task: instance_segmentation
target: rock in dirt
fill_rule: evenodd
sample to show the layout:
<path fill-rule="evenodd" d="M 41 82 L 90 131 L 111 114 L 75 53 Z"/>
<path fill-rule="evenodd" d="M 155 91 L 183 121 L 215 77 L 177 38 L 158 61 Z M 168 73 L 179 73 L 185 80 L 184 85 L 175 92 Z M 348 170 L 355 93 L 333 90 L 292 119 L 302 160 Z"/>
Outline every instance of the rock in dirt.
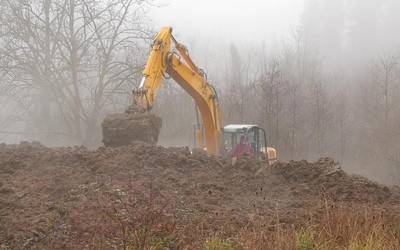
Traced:
<path fill-rule="evenodd" d="M 105 117 L 102 124 L 103 138 L 103 142 L 105 146 L 116 147 L 127 145 L 129 145 L 135 142 L 144 142 L 150 144 L 157 144 L 158 138 L 162 124 L 161 118 L 153 114 L 141 113 L 117 113 L 115 114 L 111 114 Z"/>

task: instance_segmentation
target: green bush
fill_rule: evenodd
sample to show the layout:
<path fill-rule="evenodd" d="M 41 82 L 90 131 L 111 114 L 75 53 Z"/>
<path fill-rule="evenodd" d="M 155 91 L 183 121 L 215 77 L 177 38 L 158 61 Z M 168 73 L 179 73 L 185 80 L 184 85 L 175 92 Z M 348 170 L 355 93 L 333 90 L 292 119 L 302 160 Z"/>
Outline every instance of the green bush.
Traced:
<path fill-rule="evenodd" d="M 296 233 L 296 249 L 301 250 L 315 250 L 319 249 L 315 241 L 314 234 L 309 230 L 303 229 Z"/>
<path fill-rule="evenodd" d="M 240 250 L 241 248 L 236 242 L 229 240 L 223 240 L 217 237 L 215 237 L 211 239 L 206 241 L 204 245 L 203 250 Z"/>

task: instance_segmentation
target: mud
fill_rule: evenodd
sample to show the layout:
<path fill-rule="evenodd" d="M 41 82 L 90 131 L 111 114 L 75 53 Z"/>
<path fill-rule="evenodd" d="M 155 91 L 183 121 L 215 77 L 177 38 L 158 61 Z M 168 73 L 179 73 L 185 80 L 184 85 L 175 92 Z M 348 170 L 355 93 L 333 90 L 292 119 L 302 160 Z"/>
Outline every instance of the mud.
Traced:
<path fill-rule="evenodd" d="M 50 237 L 66 242 L 71 241 L 78 235 L 85 235 L 98 221 L 97 215 L 102 208 L 102 196 L 107 193 L 116 193 L 124 199 L 131 199 L 145 207 L 149 195 L 155 199 L 155 203 L 162 204 L 164 209 L 176 219 L 178 225 L 186 225 L 206 221 L 208 225 L 215 226 L 230 223 L 236 227 L 241 227 L 255 221 L 266 221 L 294 225 L 307 220 L 320 204 L 329 201 L 346 204 L 361 204 L 367 206 L 398 207 L 400 198 L 398 189 L 383 186 L 361 177 L 346 174 L 334 160 L 325 158 L 313 163 L 302 161 L 295 161 L 267 166 L 267 162 L 251 159 L 240 159 L 235 166 L 231 166 L 230 161 L 202 153 L 192 153 L 186 148 L 168 148 L 138 143 L 128 146 L 113 148 L 104 147 L 91 151 L 83 147 L 63 148 L 47 148 L 38 143 L 23 143 L 19 145 L 0 145 L 0 242 L 7 242 L 7 246 L 32 247 L 43 239 Z"/>
<path fill-rule="evenodd" d="M 105 146 L 117 147 L 120 146 L 129 145 L 135 142 L 144 142 L 150 144 L 157 144 L 158 138 L 162 124 L 161 118 L 153 114 L 141 113 L 118 113 L 106 116 L 102 123 L 103 138 L 103 142 Z"/>

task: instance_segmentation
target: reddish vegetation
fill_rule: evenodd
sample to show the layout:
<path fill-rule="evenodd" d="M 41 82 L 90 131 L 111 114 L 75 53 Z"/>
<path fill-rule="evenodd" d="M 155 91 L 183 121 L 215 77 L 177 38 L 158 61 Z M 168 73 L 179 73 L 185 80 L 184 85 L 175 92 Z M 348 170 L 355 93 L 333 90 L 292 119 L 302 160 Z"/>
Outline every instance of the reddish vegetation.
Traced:
<path fill-rule="evenodd" d="M 267 167 L 266 162 L 242 158 L 234 167 L 224 159 L 198 152 L 191 154 L 187 148 L 167 148 L 139 144 L 117 148 L 100 148 L 92 152 L 82 147 L 66 148 L 48 148 L 36 143 L 23 143 L 19 145 L 0 145 L 0 240 L 2 247 L 21 248 L 43 247 L 48 248 L 97 248 L 128 247 L 143 249 L 155 244 L 172 249 L 185 247 L 200 248 L 205 240 L 217 234 L 224 238 L 234 237 L 245 245 L 251 245 L 248 241 L 254 238 L 261 244 L 272 237 L 277 228 L 287 229 L 305 227 L 311 223 L 317 223 L 326 220 L 327 211 L 336 211 L 338 206 L 356 210 L 366 206 L 384 212 L 382 219 L 393 222 L 400 221 L 392 211 L 398 210 L 400 193 L 397 189 L 382 186 L 357 176 L 351 176 L 342 171 L 334 161 L 327 158 L 311 164 L 305 161 L 282 163 Z"/>

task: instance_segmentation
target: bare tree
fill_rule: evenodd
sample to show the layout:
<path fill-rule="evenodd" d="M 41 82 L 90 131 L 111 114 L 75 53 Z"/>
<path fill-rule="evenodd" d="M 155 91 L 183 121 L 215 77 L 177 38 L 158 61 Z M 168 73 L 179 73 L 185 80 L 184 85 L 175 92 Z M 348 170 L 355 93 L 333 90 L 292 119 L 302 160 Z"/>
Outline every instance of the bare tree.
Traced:
<path fill-rule="evenodd" d="M 33 124 L 38 131 L 62 132 L 69 135 L 74 143 L 93 145 L 99 141 L 94 137 L 98 132 L 99 121 L 107 108 L 118 106 L 117 101 L 125 98 L 130 91 L 130 83 L 140 71 L 143 61 L 141 49 L 150 36 L 146 23 L 146 5 L 148 1 L 142 0 L 111 0 L 107 1 L 89 0 L 85 1 L 71 0 L 43 0 L 39 1 L 21 0 L 5 0 L 4 6 L 6 15 L 2 16 L 1 37 L 4 45 L 0 52 L 4 59 L 0 69 L 7 77 L 8 83 L 23 91 L 31 97 L 29 112 L 34 117 L 38 109 L 40 114 L 36 116 L 39 124 Z M 35 107 L 39 102 L 39 108 Z"/>
<path fill-rule="evenodd" d="M 389 94 L 390 93 L 391 83 L 393 80 L 396 68 L 398 65 L 398 58 L 399 57 L 390 55 L 391 56 L 385 56 L 380 59 L 380 67 L 382 68 L 383 74 L 383 81 L 382 85 L 383 91 L 382 95 L 384 100 L 384 123 L 385 129 L 388 129 L 388 123 L 389 115 L 391 107 L 390 102 L 391 102 Z"/>
<path fill-rule="evenodd" d="M 282 73 L 280 67 L 280 62 L 278 58 L 272 56 L 270 59 L 267 59 L 267 55 L 265 55 L 265 51 L 263 49 L 264 55 L 262 58 L 261 70 L 260 76 L 258 76 L 257 84 L 259 88 L 259 91 L 255 92 L 262 96 L 261 100 L 263 102 L 261 106 L 263 108 L 260 114 L 261 118 L 260 124 L 265 126 L 267 135 L 269 142 L 275 145 L 278 145 L 280 140 L 280 116 L 282 108 L 281 100 L 282 80 Z"/>

